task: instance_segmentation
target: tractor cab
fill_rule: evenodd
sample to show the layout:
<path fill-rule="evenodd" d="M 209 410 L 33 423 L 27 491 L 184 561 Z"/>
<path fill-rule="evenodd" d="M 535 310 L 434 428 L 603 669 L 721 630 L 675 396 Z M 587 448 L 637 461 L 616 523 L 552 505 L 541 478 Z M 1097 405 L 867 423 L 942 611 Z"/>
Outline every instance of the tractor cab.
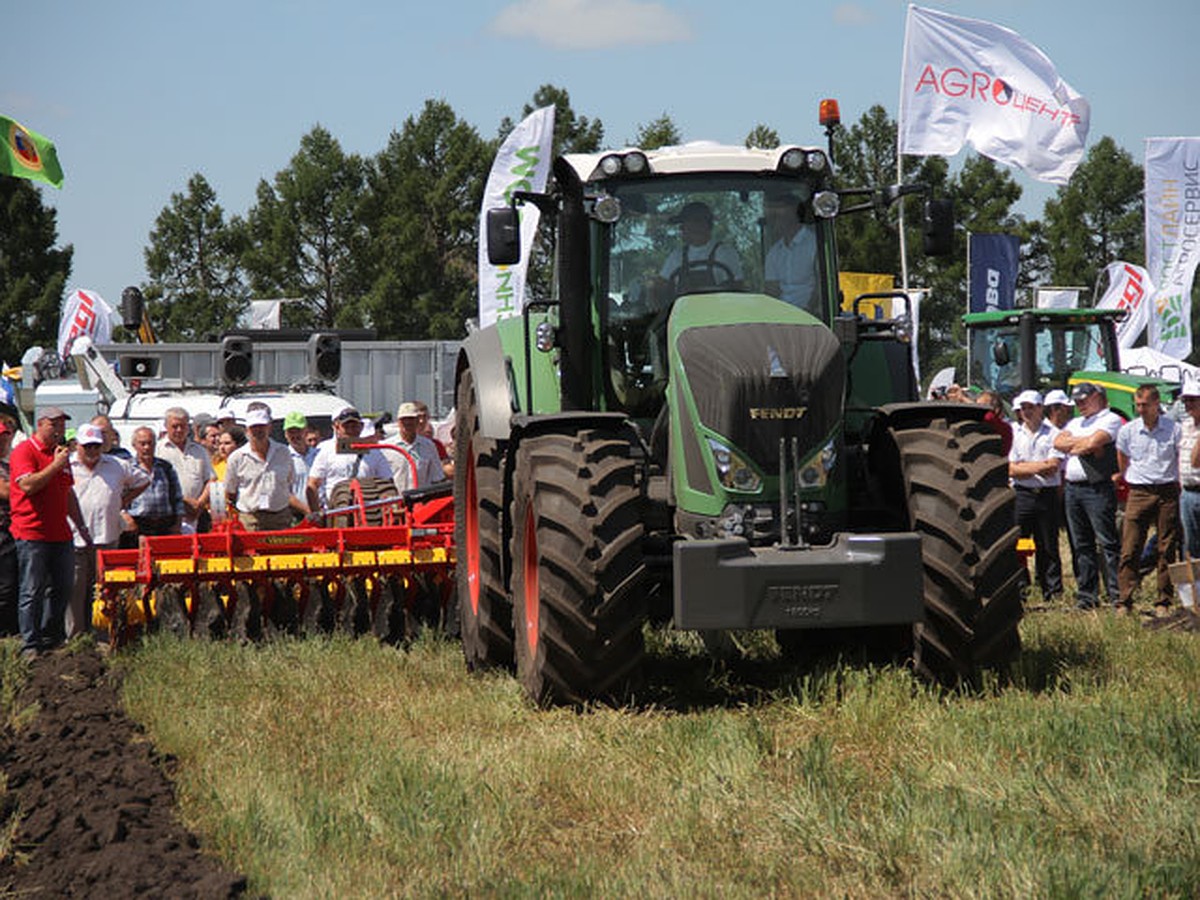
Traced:
<path fill-rule="evenodd" d="M 967 314 L 963 319 L 968 331 L 968 377 L 971 385 L 996 391 L 1009 402 L 1020 390 L 1033 389 L 1043 393 L 1052 389 L 1065 389 L 1084 381 L 1102 384 L 1107 390 L 1110 406 L 1127 418 L 1134 416 L 1133 393 L 1140 384 L 1154 383 L 1168 403 L 1179 387 L 1169 381 L 1122 373 L 1115 324 L 1126 316 L 1125 310 L 1080 309 L 1019 309 Z"/>

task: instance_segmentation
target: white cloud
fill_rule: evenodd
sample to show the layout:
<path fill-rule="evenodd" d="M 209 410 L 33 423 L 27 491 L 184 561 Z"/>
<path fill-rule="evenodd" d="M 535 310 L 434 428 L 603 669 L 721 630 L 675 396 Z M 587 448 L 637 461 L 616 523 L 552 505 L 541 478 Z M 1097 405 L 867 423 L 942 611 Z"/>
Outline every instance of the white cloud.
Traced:
<path fill-rule="evenodd" d="M 833 13 L 834 21 L 838 24 L 843 25 L 856 26 L 872 24 L 875 20 L 875 16 L 870 12 L 857 3 L 843 3 L 836 6 Z"/>
<path fill-rule="evenodd" d="M 655 44 L 691 40 L 692 30 L 685 18 L 661 3 L 642 0 L 516 0 L 500 12 L 491 24 L 491 31 L 506 37 L 529 38 L 558 49 L 599 49 L 630 45 Z"/>

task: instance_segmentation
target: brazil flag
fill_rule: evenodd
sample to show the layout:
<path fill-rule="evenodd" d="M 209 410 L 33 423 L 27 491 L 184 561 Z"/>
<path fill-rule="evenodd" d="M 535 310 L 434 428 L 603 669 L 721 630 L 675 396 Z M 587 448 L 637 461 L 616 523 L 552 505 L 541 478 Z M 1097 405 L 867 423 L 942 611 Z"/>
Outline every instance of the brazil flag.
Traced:
<path fill-rule="evenodd" d="M 14 120 L 0 115 L 0 174 L 26 178 L 47 183 L 61 189 L 63 181 L 63 173 L 58 161 L 54 144 L 43 136 L 25 128 Z"/>

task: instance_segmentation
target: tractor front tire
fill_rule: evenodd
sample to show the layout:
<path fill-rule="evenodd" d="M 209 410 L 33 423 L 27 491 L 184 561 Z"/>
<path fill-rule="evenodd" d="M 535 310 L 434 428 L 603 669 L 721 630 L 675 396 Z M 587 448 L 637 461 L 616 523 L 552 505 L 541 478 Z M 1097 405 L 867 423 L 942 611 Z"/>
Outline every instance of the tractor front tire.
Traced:
<path fill-rule="evenodd" d="M 922 536 L 925 620 L 914 627 L 913 661 L 918 674 L 949 687 L 974 683 L 981 668 L 1003 668 L 1020 653 L 1019 623 L 1022 615 L 1020 566 L 1015 548 L 1017 535 L 1012 494 L 1007 481 L 1007 460 L 1002 452 L 1000 438 L 983 422 L 933 418 L 890 429 L 903 478 L 910 528 Z"/>
<path fill-rule="evenodd" d="M 644 617 L 643 505 L 629 438 L 598 431 L 586 431 L 575 434 L 548 434 L 522 440 L 517 452 L 513 504 L 513 594 L 517 676 L 528 694 L 539 704 L 577 704 L 592 700 L 620 700 L 637 684 L 645 651 L 642 630 Z"/>
<path fill-rule="evenodd" d="M 497 441 L 480 435 L 480 419 L 472 372 L 466 371 L 458 385 L 457 403 L 454 500 L 455 505 L 456 601 L 462 645 L 468 668 L 474 671 L 493 667 L 511 668 L 514 660 L 512 603 L 505 590 L 502 565 L 503 536 L 501 532 L 503 505 L 503 449 Z"/>

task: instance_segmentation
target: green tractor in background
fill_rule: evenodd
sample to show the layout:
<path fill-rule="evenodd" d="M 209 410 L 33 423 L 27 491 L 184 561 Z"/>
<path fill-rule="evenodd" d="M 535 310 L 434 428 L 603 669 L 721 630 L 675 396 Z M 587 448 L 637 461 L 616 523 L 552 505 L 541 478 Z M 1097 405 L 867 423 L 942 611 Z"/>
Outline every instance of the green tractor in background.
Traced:
<path fill-rule="evenodd" d="M 1127 314 L 1124 310 L 1084 308 L 1068 309 L 1034 309 L 1028 308 L 965 314 L 963 320 L 968 332 L 968 385 L 997 391 L 1009 404 L 1017 392 L 1031 388 L 1043 393 L 1055 388 L 1069 391 L 1076 383 L 1091 382 L 1105 386 L 1110 407 L 1127 419 L 1135 416 L 1133 394 L 1141 384 L 1156 384 L 1165 403 L 1173 401 L 1180 384 L 1159 378 L 1122 372 L 1115 325 Z"/>
<path fill-rule="evenodd" d="M 553 162 L 550 188 L 543 194 L 515 193 L 513 203 L 536 203 L 553 238 L 554 296 L 528 303 L 521 314 L 468 335 L 458 361 L 455 477 L 457 585 L 463 647 L 469 667 L 513 666 L 526 691 L 539 703 L 575 703 L 626 696 L 639 682 L 647 620 L 718 637 L 729 629 L 774 629 L 784 653 L 801 653 L 829 635 L 900 640 L 918 673 L 945 684 L 969 683 L 983 667 L 1004 665 L 1019 652 L 1020 577 L 1006 460 L 980 406 L 919 401 L 907 316 L 881 321 L 840 312 L 834 227 L 838 213 L 883 207 L 920 186 L 837 192 L 824 151 L 791 145 L 769 150 L 704 144 L 559 157 Z M 489 257 L 498 266 L 520 259 L 518 209 L 508 207 L 487 213 Z M 926 206 L 926 250 L 947 246 L 953 219 L 945 202 Z M 695 235 L 687 216 L 706 218 L 709 234 Z M 841 209 L 842 195 L 861 198 L 853 209 Z"/>

